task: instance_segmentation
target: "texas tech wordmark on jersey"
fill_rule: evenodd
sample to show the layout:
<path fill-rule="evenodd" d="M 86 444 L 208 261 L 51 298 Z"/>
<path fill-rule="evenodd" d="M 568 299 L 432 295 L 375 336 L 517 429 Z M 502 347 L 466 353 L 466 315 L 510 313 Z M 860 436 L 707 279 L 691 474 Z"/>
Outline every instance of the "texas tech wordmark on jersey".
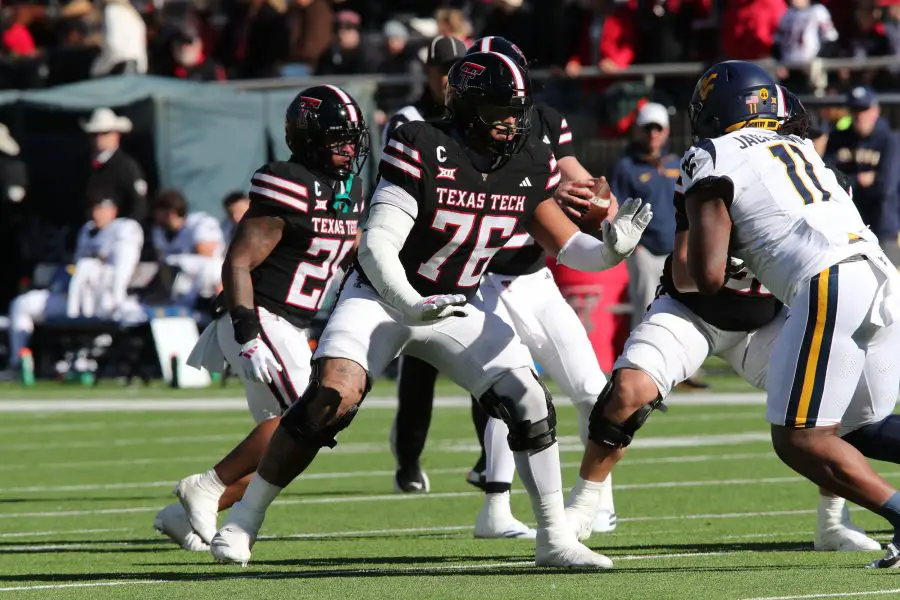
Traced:
<path fill-rule="evenodd" d="M 494 258 L 487 269 L 490 272 L 505 275 L 520 275 L 534 273 L 546 266 L 546 257 L 542 248 L 529 236 L 517 236 L 512 238 Z M 571 132 L 566 119 L 552 107 L 541 105 L 534 107 L 533 127 L 528 134 L 528 143 L 544 145 L 552 151 L 557 160 L 574 155 Z"/>
<path fill-rule="evenodd" d="M 271 162 L 252 175 L 250 192 L 251 206 L 246 217 L 261 216 L 274 216 L 282 218 L 285 223 L 282 238 L 265 260 L 251 272 L 255 304 L 285 318 L 298 327 L 305 327 L 318 310 L 324 298 L 324 290 L 328 281 L 353 247 L 359 218 L 363 210 L 363 202 L 359 184 L 353 185 L 350 190 L 351 208 L 346 214 L 336 214 L 329 209 L 336 193 L 326 175 L 319 175 L 297 162 Z"/>
<path fill-rule="evenodd" d="M 412 122 L 397 128 L 385 149 L 379 169 L 382 179 L 403 189 L 415 199 L 416 206 L 398 206 L 415 218 L 415 224 L 399 255 L 410 283 L 422 296 L 457 292 L 472 297 L 488 264 L 498 250 L 515 235 L 526 236 L 525 229 L 539 203 L 552 196 L 561 178 L 553 154 L 542 144 L 528 144 L 498 169 L 485 173 L 476 169 L 463 145 L 451 132 L 449 125 Z"/>

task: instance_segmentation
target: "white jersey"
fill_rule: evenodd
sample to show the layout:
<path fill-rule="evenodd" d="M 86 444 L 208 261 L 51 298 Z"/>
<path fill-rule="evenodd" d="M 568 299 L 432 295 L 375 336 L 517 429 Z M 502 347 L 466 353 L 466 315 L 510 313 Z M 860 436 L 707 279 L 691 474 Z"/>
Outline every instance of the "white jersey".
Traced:
<path fill-rule="evenodd" d="M 171 237 L 169 233 L 159 226 L 154 226 L 152 233 L 153 244 L 161 261 L 172 255 L 187 254 L 195 254 L 197 244 L 214 242 L 218 245 L 214 257 L 224 257 L 225 245 L 225 239 L 219 223 L 213 216 L 203 212 L 196 212 L 186 215 L 184 227 Z"/>
<path fill-rule="evenodd" d="M 83 258 L 95 258 L 107 263 L 113 260 L 117 252 L 125 252 L 130 255 L 134 254 L 139 257 L 143 244 L 143 232 L 141 226 L 134 220 L 127 218 L 118 218 L 102 229 L 98 229 L 94 221 L 89 221 L 80 229 L 77 240 L 74 261 L 75 262 Z"/>
<path fill-rule="evenodd" d="M 744 261 L 760 282 L 789 307 L 796 293 L 814 275 L 850 256 L 862 253 L 882 253 L 876 237 L 864 224 L 849 195 L 838 183 L 833 171 L 826 167 L 809 140 L 760 129 L 742 129 L 689 148 L 682 162 L 682 180 L 687 194 L 695 186 L 721 179 L 728 180 L 733 186 L 733 197 L 725 198 L 733 224 L 731 253 Z"/>
<path fill-rule="evenodd" d="M 789 8 L 781 18 L 777 34 L 777 42 L 781 50 L 781 58 L 783 63 L 789 66 L 807 64 L 818 56 L 823 42 L 835 42 L 838 38 L 838 33 L 833 24 L 828 10 L 825 6 L 816 4 L 805 8 Z"/>

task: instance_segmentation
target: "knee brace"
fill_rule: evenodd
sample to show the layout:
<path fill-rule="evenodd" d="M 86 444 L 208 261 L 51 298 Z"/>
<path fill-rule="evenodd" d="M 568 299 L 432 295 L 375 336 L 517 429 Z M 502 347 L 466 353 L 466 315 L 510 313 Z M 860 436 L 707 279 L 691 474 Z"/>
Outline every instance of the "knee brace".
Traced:
<path fill-rule="evenodd" d="M 602 446 L 614 449 L 627 447 L 631 442 L 636 431 L 641 428 L 653 411 L 658 409 L 664 412 L 668 409 L 663 403 L 663 398 L 659 396 L 649 403 L 642 406 L 633 413 L 621 424 L 608 419 L 604 414 L 604 410 L 612 398 L 613 387 L 616 382 L 614 373 L 600 395 L 591 412 L 589 420 L 589 439 Z"/>
<path fill-rule="evenodd" d="M 495 385 L 479 398 L 478 402 L 489 416 L 503 420 L 509 428 L 508 441 L 511 451 L 541 451 L 556 443 L 556 417 L 551 395 L 545 385 L 532 373 L 541 390 L 543 398 L 530 399 L 534 402 L 542 402 L 546 404 L 547 414 L 545 418 L 534 421 L 521 417 L 522 410 L 518 404 L 529 401 L 528 395 L 535 395 L 535 391 L 511 373 L 508 377 L 514 377 L 522 388 L 514 390 L 504 388 L 515 387 L 506 385 Z"/>
<path fill-rule="evenodd" d="M 867 425 L 843 435 L 842 439 L 853 446 L 866 457 L 887 462 L 900 463 L 900 415 L 891 415 L 881 421 Z"/>
<path fill-rule="evenodd" d="M 280 426 L 295 440 L 308 446 L 334 448 L 337 443 L 335 436 L 350 424 L 358 411 L 360 405 L 371 388 L 371 381 L 367 374 L 366 388 L 359 402 L 341 416 L 336 416 L 341 404 L 341 395 L 336 389 L 321 386 L 318 376 L 318 363 L 314 362 L 312 366 L 310 382 L 298 401 L 292 404 L 281 418 Z"/>

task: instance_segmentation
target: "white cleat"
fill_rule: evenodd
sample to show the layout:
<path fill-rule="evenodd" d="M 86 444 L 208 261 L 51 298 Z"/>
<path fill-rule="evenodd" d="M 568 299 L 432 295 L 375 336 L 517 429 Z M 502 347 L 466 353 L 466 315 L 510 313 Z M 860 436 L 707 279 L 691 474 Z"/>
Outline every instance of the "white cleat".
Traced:
<path fill-rule="evenodd" d="M 204 480 L 202 474 L 195 474 L 187 477 L 178 482 L 173 492 L 177 497 L 186 512 L 190 525 L 203 541 L 209 545 L 216 533 L 217 527 L 218 506 L 221 495 L 218 491 L 209 487 Z"/>
<path fill-rule="evenodd" d="M 617 525 L 616 512 L 600 508 L 597 512 L 592 524 L 592 533 L 608 533 L 614 531 Z"/>
<path fill-rule="evenodd" d="M 557 567 L 613 569 L 613 563 L 608 557 L 594 552 L 584 545 L 573 539 L 571 533 L 567 531 L 558 531 L 551 535 L 551 531 L 543 529 L 537 532 L 535 562 L 536 566 Z"/>
<path fill-rule="evenodd" d="M 223 563 L 238 564 L 245 568 L 251 557 L 251 549 L 256 537 L 234 523 L 227 523 L 215 534 L 210 545 L 210 551 L 217 562 Z"/>
<path fill-rule="evenodd" d="M 158 512 L 154 520 L 153 527 L 159 532 L 167 536 L 173 541 L 184 549 L 191 551 L 209 551 L 209 546 L 192 529 L 184 509 L 180 504 L 175 503 L 167 506 Z"/>
<path fill-rule="evenodd" d="M 574 506 L 567 506 L 565 509 L 566 518 L 578 541 L 582 541 L 588 539 L 593 532 L 593 527 L 596 520 L 597 513 L 591 514 L 582 508 Z"/>
<path fill-rule="evenodd" d="M 817 528 L 814 541 L 814 549 L 818 551 L 877 551 L 883 549 L 880 543 L 861 532 L 842 525 L 838 525 L 825 529 Z"/>
<path fill-rule="evenodd" d="M 477 517 L 474 532 L 476 538 L 498 539 L 502 538 L 525 539 L 535 539 L 537 531 L 529 527 L 514 517 L 511 512 L 509 491 L 504 493 L 493 493 L 485 495 L 485 501 Z"/>

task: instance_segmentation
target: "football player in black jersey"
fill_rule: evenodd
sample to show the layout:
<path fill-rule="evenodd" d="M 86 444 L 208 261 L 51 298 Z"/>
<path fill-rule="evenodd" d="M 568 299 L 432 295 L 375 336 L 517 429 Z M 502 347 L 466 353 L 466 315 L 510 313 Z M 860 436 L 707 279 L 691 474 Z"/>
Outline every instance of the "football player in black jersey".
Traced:
<path fill-rule="evenodd" d="M 739 260 L 732 258 L 727 282 L 724 288 L 714 296 L 700 294 L 688 272 L 687 263 L 688 223 L 680 180 L 674 198 L 676 213 L 675 251 L 666 260 L 659 293 L 641 323 L 631 332 L 622 354 L 616 361 L 611 381 L 597 406 L 640 406 L 663 401 L 677 384 L 694 374 L 710 354 L 724 359 L 750 384 L 760 389 L 765 388 L 770 352 L 789 311 L 747 271 Z M 818 523 L 814 545 L 816 550 L 879 550 L 880 545 L 851 524 L 843 499 L 822 490 L 818 511 Z M 591 503 L 597 501 L 596 481 L 601 481 L 608 471 L 605 463 L 589 461 L 586 454 L 579 480 L 567 511 L 582 540 L 590 535 Z M 779 133 L 807 137 L 808 118 L 802 104 L 783 87 L 785 115 Z"/>
<path fill-rule="evenodd" d="M 588 418 L 593 405 L 606 383 L 583 325 L 556 285 L 548 268 L 544 251 L 530 236 L 522 235 L 512 238 L 491 261 L 481 285 L 486 304 L 497 307 L 498 314 L 513 326 L 534 357 L 579 409 L 579 431 L 586 442 Z M 509 430 L 500 419 L 489 420 L 473 396 L 472 413 L 483 454 L 467 477 L 468 481 L 486 492 L 485 502 L 477 518 L 474 533 L 479 538 L 533 537 L 536 532 L 513 516 L 508 499 L 515 466 L 506 438 Z M 406 492 L 428 492 L 428 477 L 418 465 L 430 422 L 437 370 L 426 362 L 404 356 L 398 384 L 399 407 L 390 440 L 399 464 L 395 476 L 395 489 Z M 565 117 L 549 106 L 536 104 L 530 141 L 547 145 L 557 159 L 563 180 L 556 196 L 565 195 L 565 207 L 577 220 L 594 195 L 591 186 L 595 181 L 574 155 L 571 131 Z M 497 52 L 511 58 L 523 71 L 528 69 L 527 59 L 517 46 L 502 36 L 490 36 L 475 41 L 467 54 L 483 51 Z M 605 483 L 603 501 L 594 524 L 595 532 L 612 531 L 615 527 L 615 515 L 610 478 Z"/>
<path fill-rule="evenodd" d="M 353 272 L 348 277 L 314 354 L 313 375 L 305 394 L 286 412 L 241 501 L 233 507 L 210 547 L 219 561 L 246 564 L 267 508 L 284 487 L 307 468 L 322 447 L 336 445 L 335 436 L 350 424 L 373 380 L 399 353 L 409 353 L 429 361 L 480 400 L 489 414 L 506 420 L 518 472 L 530 496 L 537 522 L 536 565 L 611 568 L 612 562 L 579 543 L 565 517 L 555 419 L 551 398 L 532 370 L 531 357 L 511 327 L 483 306 L 477 290 L 484 270 L 497 250 L 514 235 L 528 232 L 564 265 L 583 270 L 602 270 L 619 263 L 635 246 L 653 213 L 637 199 L 626 200 L 613 221 L 602 223 L 603 242 L 578 230 L 552 198 L 561 177 L 555 158 L 544 144 L 526 144 L 531 114 L 530 76 L 506 56 L 494 53 L 476 53 L 458 61 L 450 71 L 447 107 L 453 117 L 444 124 L 410 122 L 395 130 L 380 164 L 380 181 L 373 195 Z M 531 186 L 520 185 L 528 177 Z"/>
<path fill-rule="evenodd" d="M 286 108 L 286 142 L 291 151 L 291 159 L 265 165 L 253 174 L 249 193 L 250 208 L 236 229 L 223 266 L 223 301 L 226 310 L 205 330 L 188 364 L 221 372 L 225 358 L 243 382 L 250 412 L 258 425 L 249 436 L 211 470 L 181 479 L 174 491 L 181 503 L 167 507 L 157 515 L 156 527 L 187 549 L 207 549 L 217 529 L 216 516 L 240 498 L 286 408 L 298 398 L 309 381 L 311 353 L 306 330 L 325 299 L 325 289 L 343 263 L 351 258 L 356 245 L 358 220 L 363 208 L 360 182 L 356 180 L 369 151 L 367 126 L 359 106 L 344 90 L 327 84 L 305 89 Z"/>

